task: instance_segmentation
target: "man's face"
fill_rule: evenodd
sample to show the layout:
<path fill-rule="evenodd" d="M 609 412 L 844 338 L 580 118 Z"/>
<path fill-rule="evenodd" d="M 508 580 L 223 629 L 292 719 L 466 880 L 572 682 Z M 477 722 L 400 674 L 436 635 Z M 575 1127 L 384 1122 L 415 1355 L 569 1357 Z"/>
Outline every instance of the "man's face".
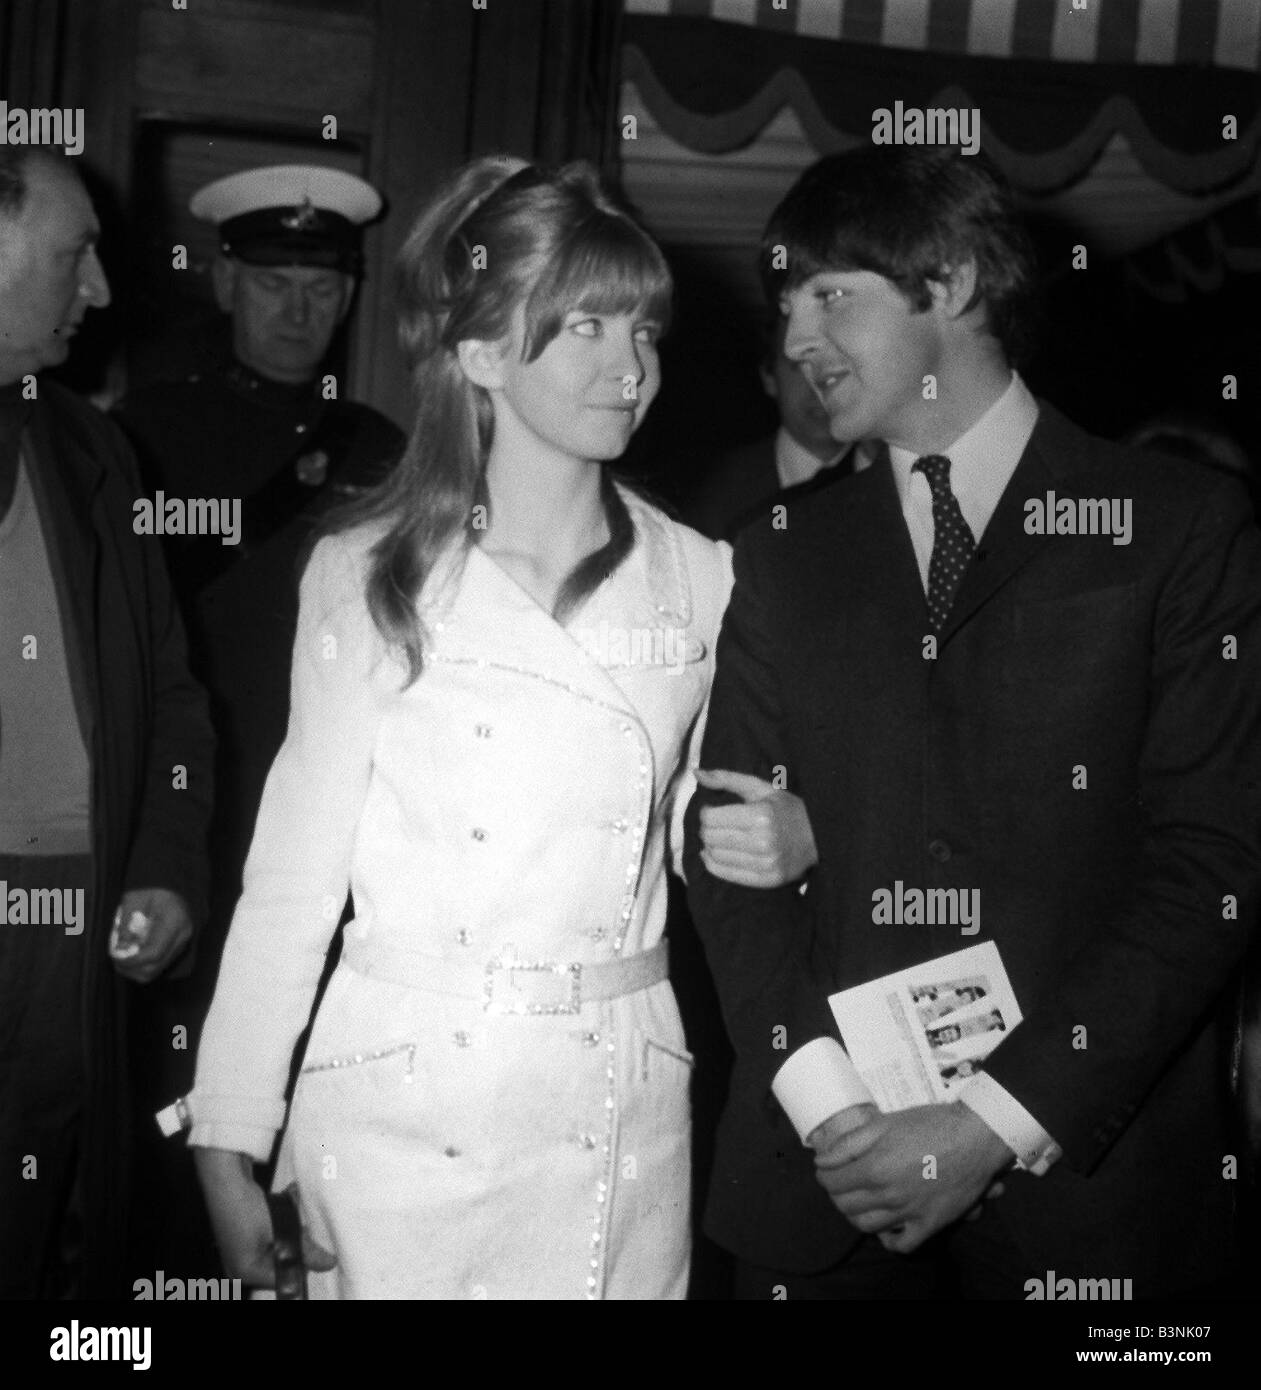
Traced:
<path fill-rule="evenodd" d="M 334 333 L 348 310 L 353 290 L 352 277 L 340 271 L 308 266 L 258 266 L 223 257 L 215 265 L 215 288 L 220 308 L 232 315 L 234 352 L 239 360 L 261 376 L 286 384 L 300 384 L 313 380 L 327 352 Z"/>
<path fill-rule="evenodd" d="M 72 336 L 90 307 L 104 307 L 111 301 L 108 283 L 95 251 L 100 228 L 85 188 L 60 157 L 49 159 L 37 157 L 27 161 L 24 172 L 28 190 L 21 212 L 13 219 L 0 216 L 0 385 L 63 362 L 69 354 Z"/>
<path fill-rule="evenodd" d="M 945 341 L 939 299 L 925 311 L 916 311 L 892 282 L 868 270 L 819 272 L 781 297 L 780 306 L 787 319 L 784 343 L 785 356 L 801 365 L 829 417 L 831 434 L 836 441 L 876 438 L 914 448 L 933 404 L 924 400 L 924 376 L 939 376 Z"/>

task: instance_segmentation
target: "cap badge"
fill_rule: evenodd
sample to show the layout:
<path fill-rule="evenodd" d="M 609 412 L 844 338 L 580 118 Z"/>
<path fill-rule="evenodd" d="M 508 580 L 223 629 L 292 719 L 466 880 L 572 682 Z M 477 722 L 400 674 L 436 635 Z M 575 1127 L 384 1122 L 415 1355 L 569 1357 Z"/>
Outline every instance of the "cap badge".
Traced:
<path fill-rule="evenodd" d="M 320 221 L 319 213 L 308 197 L 290 213 L 280 218 L 281 226 L 290 231 L 307 232 L 317 227 Z"/>

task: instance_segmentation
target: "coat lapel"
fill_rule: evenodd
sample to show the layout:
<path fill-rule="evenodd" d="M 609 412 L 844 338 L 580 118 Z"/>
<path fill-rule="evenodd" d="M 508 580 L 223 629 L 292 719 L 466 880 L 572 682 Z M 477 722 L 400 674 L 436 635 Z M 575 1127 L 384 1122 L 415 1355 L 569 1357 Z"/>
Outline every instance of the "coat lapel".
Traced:
<path fill-rule="evenodd" d="M 845 488 L 845 506 L 838 508 L 838 527 L 835 546 L 838 562 L 830 570 L 838 589 L 837 611 L 846 612 L 856 601 L 887 613 L 895 630 L 908 630 L 918 634 L 927 629 L 928 611 L 915 553 L 901 508 L 891 462 L 887 456 L 841 485 Z"/>
<path fill-rule="evenodd" d="M 94 500 L 103 477 L 102 465 L 65 426 L 59 412 L 39 407 L 31 414 L 30 429 L 33 452 L 31 480 L 50 558 L 62 620 L 68 670 L 85 740 L 90 748 L 99 698 L 96 652 L 95 578 L 99 567 L 99 539 L 91 523 Z"/>
<path fill-rule="evenodd" d="M 1042 550 L 1049 537 L 1044 534 L 1028 534 L 1025 529 L 1025 504 L 1029 498 L 1043 497 L 1047 491 L 1061 485 L 1079 469 L 1083 457 L 1072 436 L 1076 429 L 1044 402 L 1040 402 L 1040 415 L 1031 438 L 979 542 L 977 553 L 964 575 L 940 640 L 943 644 Z"/>
<path fill-rule="evenodd" d="M 638 718 L 615 647 L 600 638 L 610 633 L 688 628 L 692 614 L 690 584 L 678 540 L 651 508 L 623 490 L 622 494 L 635 524 L 636 538 L 632 552 L 614 574 L 591 595 L 565 626 L 558 623 L 476 545 L 468 550 L 461 573 L 426 619 L 434 643 L 432 655 L 437 661 L 486 664 L 547 681 Z M 693 638 L 686 659 L 699 661 L 705 650 Z"/>

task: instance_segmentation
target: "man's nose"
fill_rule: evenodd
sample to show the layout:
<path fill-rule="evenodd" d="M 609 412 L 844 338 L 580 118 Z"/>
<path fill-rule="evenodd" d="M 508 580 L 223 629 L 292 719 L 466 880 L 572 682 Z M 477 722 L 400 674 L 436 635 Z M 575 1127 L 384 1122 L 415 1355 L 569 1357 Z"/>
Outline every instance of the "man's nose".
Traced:
<path fill-rule="evenodd" d="M 790 360 L 797 363 L 805 362 L 817 348 L 819 335 L 810 315 L 804 307 L 799 304 L 792 304 L 789 309 L 783 344 L 783 354 Z"/>
<path fill-rule="evenodd" d="M 108 306 L 112 297 L 107 278 L 94 248 L 91 248 L 83 264 L 78 287 L 80 295 L 85 299 L 90 307 L 103 308 Z"/>
<path fill-rule="evenodd" d="M 310 316 L 310 305 L 305 291 L 297 287 L 292 287 L 286 292 L 285 307 L 285 316 L 290 322 L 300 325 L 305 324 Z"/>

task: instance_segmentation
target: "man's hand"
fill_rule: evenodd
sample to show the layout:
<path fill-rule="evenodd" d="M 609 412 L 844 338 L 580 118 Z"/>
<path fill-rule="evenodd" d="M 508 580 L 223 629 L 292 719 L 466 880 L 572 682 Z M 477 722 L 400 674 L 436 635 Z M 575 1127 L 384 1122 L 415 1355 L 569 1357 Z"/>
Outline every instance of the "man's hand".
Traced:
<path fill-rule="evenodd" d="M 878 1234 L 885 1248 L 907 1254 L 932 1235 L 974 1208 L 985 1195 L 993 1195 L 992 1178 L 1013 1159 L 1012 1150 L 967 1107 L 959 1103 L 914 1107 L 887 1115 L 879 1114 L 857 1128 L 838 1136 L 816 1155 L 816 1175 L 838 1209 L 861 1231 Z"/>
<path fill-rule="evenodd" d="M 176 961 L 193 936 L 193 926 L 186 904 L 179 894 L 163 888 L 132 889 L 122 895 L 115 920 L 124 925 L 124 938 L 139 944 L 134 954 L 121 955 L 111 940 L 110 954 L 116 971 L 125 978 L 140 984 L 151 982 Z M 135 913 L 142 914 L 147 924 L 132 934 L 126 934 L 126 927 Z"/>
<path fill-rule="evenodd" d="M 774 888 L 797 881 L 819 860 L 806 806 L 799 797 L 753 775 L 729 771 L 697 769 L 697 782 L 706 789 L 735 793 L 742 802 L 722 807 L 705 806 L 700 810 L 701 861 L 712 876 L 746 887 Z"/>
<path fill-rule="evenodd" d="M 816 1163 L 830 1154 L 834 1147 L 845 1135 L 877 1118 L 880 1113 L 875 1104 L 857 1104 L 837 1112 L 819 1125 L 807 1136 L 806 1144 L 816 1152 Z"/>

